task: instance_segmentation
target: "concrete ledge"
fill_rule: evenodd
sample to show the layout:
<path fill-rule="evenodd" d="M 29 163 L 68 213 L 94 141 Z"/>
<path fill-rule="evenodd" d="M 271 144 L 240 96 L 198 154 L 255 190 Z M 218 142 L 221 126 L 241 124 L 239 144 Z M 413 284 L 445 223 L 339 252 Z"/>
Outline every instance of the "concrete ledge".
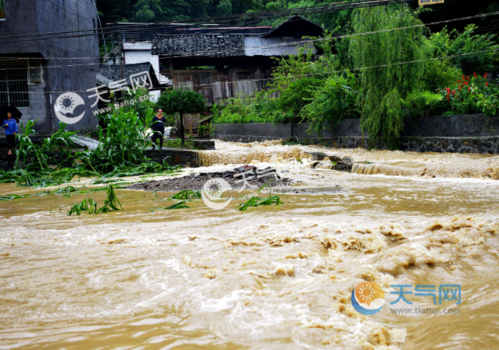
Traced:
<path fill-rule="evenodd" d="M 499 136 L 499 117 L 488 117 L 478 114 L 466 115 L 442 116 L 425 118 L 419 121 L 410 118 L 406 118 L 405 123 L 404 136 L 421 137 L 476 137 Z"/>
<path fill-rule="evenodd" d="M 406 151 L 433 152 L 482 153 L 499 154 L 499 117 L 488 117 L 479 114 L 474 115 L 437 116 L 416 120 L 406 117 L 405 124 L 405 129 L 399 144 L 401 149 Z M 368 147 L 368 135 L 362 135 L 360 127 L 360 119 L 346 119 L 341 121 L 337 127 L 330 130 L 325 130 L 319 135 L 315 133 L 310 135 L 306 131 L 309 127 L 309 123 L 295 124 L 214 124 L 214 136 L 225 141 L 248 142 L 282 139 L 288 139 L 303 142 L 307 144 L 314 144 L 337 148 L 349 148 Z"/>
<path fill-rule="evenodd" d="M 499 136 L 494 136 L 490 137 L 402 137 L 400 141 L 400 149 L 404 151 L 448 153 L 469 153 L 492 154 L 499 154 Z M 367 148 L 369 139 L 364 137 L 348 136 L 346 137 L 314 138 L 308 138 L 300 139 L 300 142 L 307 145 L 321 145 L 332 148 Z M 224 141 L 245 142 L 259 142 L 275 138 L 239 136 L 224 136 L 219 137 Z"/>
<path fill-rule="evenodd" d="M 489 117 L 479 114 L 472 115 L 436 116 L 421 119 L 405 118 L 404 122 L 405 126 L 402 136 L 413 137 L 476 137 L 499 136 L 499 117 Z M 360 119 L 345 119 L 340 121 L 337 127 L 322 131 L 321 136 L 317 133 L 308 134 L 306 131 L 310 126 L 308 123 L 292 124 L 214 124 L 214 134 L 220 137 L 227 136 L 256 137 L 289 138 L 293 137 L 304 138 L 358 137 L 363 137 L 360 126 Z"/>

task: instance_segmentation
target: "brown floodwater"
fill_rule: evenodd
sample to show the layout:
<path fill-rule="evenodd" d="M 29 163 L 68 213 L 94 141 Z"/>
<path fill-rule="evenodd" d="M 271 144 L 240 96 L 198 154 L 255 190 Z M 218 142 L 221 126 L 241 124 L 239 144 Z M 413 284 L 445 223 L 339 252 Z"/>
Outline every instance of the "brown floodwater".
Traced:
<path fill-rule="evenodd" d="M 174 203 L 166 199 L 173 193 L 116 190 L 125 211 L 94 215 L 66 216 L 66 210 L 86 197 L 103 204 L 105 193 L 73 194 L 69 199 L 53 193 L 0 203 L 0 349 L 425 349 L 497 349 L 499 341 L 499 279 L 496 272 L 499 265 L 499 199 L 499 156 L 329 149 L 323 147 L 283 146 L 276 142 L 249 144 L 217 142 L 217 151 L 203 153 L 204 168 L 186 169 L 184 173 L 218 171 L 246 163 L 276 166 L 298 182 L 292 188 L 310 190 L 310 194 L 280 194 L 283 205 L 251 208 L 242 213 L 235 208 L 249 192 L 228 191 L 223 197 L 234 198 L 224 210 L 209 209 L 201 200 L 188 203 L 190 209 L 158 210 Z M 392 285 L 434 285 L 451 284 L 461 285 L 461 303 L 457 314 L 396 314 L 388 303 L 394 300 Z M 351 306 L 350 297 L 353 287 L 363 281 L 378 282 L 388 299 L 382 311 L 372 316 L 361 315 Z M 321 152 L 351 157 L 356 163 L 352 173 L 334 171 L 326 160 L 312 170 L 312 159 L 307 152 Z M 0 194 L 35 194 L 47 189 L 25 189 L 2 183 Z M 407 296 L 414 303 L 410 309 L 436 308 L 430 297 Z M 72 186 L 79 187 L 92 181 L 84 178 Z"/>

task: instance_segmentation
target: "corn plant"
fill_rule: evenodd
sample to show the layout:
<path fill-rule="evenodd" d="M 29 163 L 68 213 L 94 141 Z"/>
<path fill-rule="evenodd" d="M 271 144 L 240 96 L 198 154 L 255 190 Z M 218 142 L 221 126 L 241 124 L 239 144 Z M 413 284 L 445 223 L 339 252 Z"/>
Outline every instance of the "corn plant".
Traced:
<path fill-rule="evenodd" d="M 171 196 L 171 199 L 185 200 L 200 199 L 201 199 L 201 191 L 185 190 L 183 190 Z"/>
<path fill-rule="evenodd" d="M 97 204 L 93 199 L 89 198 L 85 199 L 81 202 L 81 203 L 73 205 L 69 211 L 67 213 L 68 217 L 74 214 L 79 215 L 83 212 L 87 212 L 88 214 L 97 213 Z"/>
<path fill-rule="evenodd" d="M 176 203 L 168 207 L 164 207 L 158 208 L 157 209 L 167 210 L 182 209 L 186 208 L 190 208 L 190 207 L 186 205 L 186 201 L 185 200 Z"/>
<path fill-rule="evenodd" d="M 45 139 L 41 145 L 34 144 L 30 137 L 34 132 L 33 127 L 36 121 L 29 121 L 18 138 L 17 158 L 14 171 L 0 171 L 0 183 L 16 182 L 18 186 L 34 187 L 53 186 L 69 182 L 76 176 L 100 176 L 99 183 L 115 182 L 119 180 L 104 180 L 103 178 L 144 175 L 153 173 L 163 175 L 172 174 L 178 171 L 178 166 L 170 166 L 165 160 L 161 165 L 146 158 L 145 147 L 149 144 L 147 130 L 153 117 L 152 109 L 144 118 L 140 118 L 132 111 L 125 112 L 118 110 L 112 115 L 106 116 L 108 123 L 106 130 L 99 129 L 99 146 L 96 150 L 74 153 L 72 149 L 74 145 L 70 138 L 76 133 L 64 131 L 65 125 L 60 122 L 60 129 L 49 138 Z M 51 156 L 53 152 L 58 152 L 58 157 Z M 77 158 L 81 161 L 76 165 Z"/>
<path fill-rule="evenodd" d="M 83 212 L 87 212 L 89 214 L 94 214 L 107 213 L 113 211 L 124 210 L 115 192 L 112 185 L 107 188 L 107 197 L 102 207 L 98 209 L 98 204 L 94 200 L 90 198 L 84 199 L 81 203 L 73 205 L 67 213 L 68 217 L 74 214 L 79 215 Z"/>
<path fill-rule="evenodd" d="M 18 199 L 26 198 L 30 196 L 29 194 L 19 195 L 15 194 L 12 194 L 8 195 L 0 196 L 0 201 L 7 201 L 11 200 Z"/>
<path fill-rule="evenodd" d="M 112 211 L 123 210 L 123 208 L 114 190 L 113 185 L 110 185 L 107 190 L 107 197 L 104 203 L 103 207 L 98 210 L 97 214 L 101 212 L 106 213 Z"/>
<path fill-rule="evenodd" d="M 75 132 L 68 132 L 64 129 L 66 125 L 61 122 L 59 126 L 59 130 L 48 138 L 44 139 L 42 145 L 37 145 L 32 142 L 31 135 L 35 133 L 33 127 L 36 121 L 30 120 L 24 128 L 21 134 L 18 134 L 18 145 L 16 149 L 16 156 L 17 154 L 15 169 L 18 170 L 22 169 L 27 171 L 36 173 L 45 172 L 51 172 L 49 166 L 62 167 L 62 164 L 72 160 L 72 149 L 75 145 L 69 138 L 77 133 Z M 60 156 L 58 162 L 49 154 L 58 151 Z"/>
<path fill-rule="evenodd" d="M 264 198 L 262 198 L 254 196 L 244 203 L 241 203 L 237 205 L 237 209 L 241 211 L 246 211 L 249 207 L 253 207 L 270 205 L 275 204 L 275 205 L 284 204 L 280 199 L 280 197 L 276 195 L 272 196 L 271 196 Z"/>
<path fill-rule="evenodd" d="M 112 115 L 108 115 L 104 117 L 107 126 L 106 131 L 99 127 L 99 146 L 91 155 L 92 163 L 97 165 L 99 169 L 105 172 L 114 171 L 122 167 L 133 167 L 146 162 L 145 148 L 148 144 L 146 131 L 151 123 L 154 112 L 150 109 L 143 120 L 133 111 L 116 110 Z"/>

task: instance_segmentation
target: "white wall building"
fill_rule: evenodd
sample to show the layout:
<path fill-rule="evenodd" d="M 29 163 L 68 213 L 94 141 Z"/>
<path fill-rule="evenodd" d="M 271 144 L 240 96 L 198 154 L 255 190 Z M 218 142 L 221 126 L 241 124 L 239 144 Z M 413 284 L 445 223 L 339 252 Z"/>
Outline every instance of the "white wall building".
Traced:
<path fill-rule="evenodd" d="M 150 42 L 125 42 L 123 44 L 124 64 L 133 64 L 137 63 L 150 62 L 156 74 L 158 81 L 162 84 L 167 84 L 171 82 L 167 77 L 160 74 L 159 55 L 151 55 L 152 43 Z M 150 94 L 154 102 L 156 102 L 160 95 L 160 91 L 151 91 Z"/>

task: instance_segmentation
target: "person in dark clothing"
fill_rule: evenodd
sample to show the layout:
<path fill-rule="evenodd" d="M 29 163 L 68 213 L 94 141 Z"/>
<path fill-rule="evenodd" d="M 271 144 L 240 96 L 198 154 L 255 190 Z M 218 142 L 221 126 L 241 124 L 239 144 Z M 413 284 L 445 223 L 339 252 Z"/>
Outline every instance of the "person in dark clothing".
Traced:
<path fill-rule="evenodd" d="M 162 148 L 165 129 L 165 119 L 162 114 L 162 109 L 159 109 L 157 115 L 153 118 L 152 125 L 152 129 L 154 133 L 152 137 L 153 146 L 152 144 L 153 149 L 155 149 L 156 140 L 159 139 L 160 143 L 160 149 Z"/>
<path fill-rule="evenodd" d="M 5 133 L 7 141 L 8 149 L 8 154 L 11 155 L 12 151 L 15 147 L 15 136 L 18 131 L 17 123 L 12 117 L 11 113 L 7 113 L 7 119 L 5 119 L 2 123 L 2 125 L 5 129 Z"/>

